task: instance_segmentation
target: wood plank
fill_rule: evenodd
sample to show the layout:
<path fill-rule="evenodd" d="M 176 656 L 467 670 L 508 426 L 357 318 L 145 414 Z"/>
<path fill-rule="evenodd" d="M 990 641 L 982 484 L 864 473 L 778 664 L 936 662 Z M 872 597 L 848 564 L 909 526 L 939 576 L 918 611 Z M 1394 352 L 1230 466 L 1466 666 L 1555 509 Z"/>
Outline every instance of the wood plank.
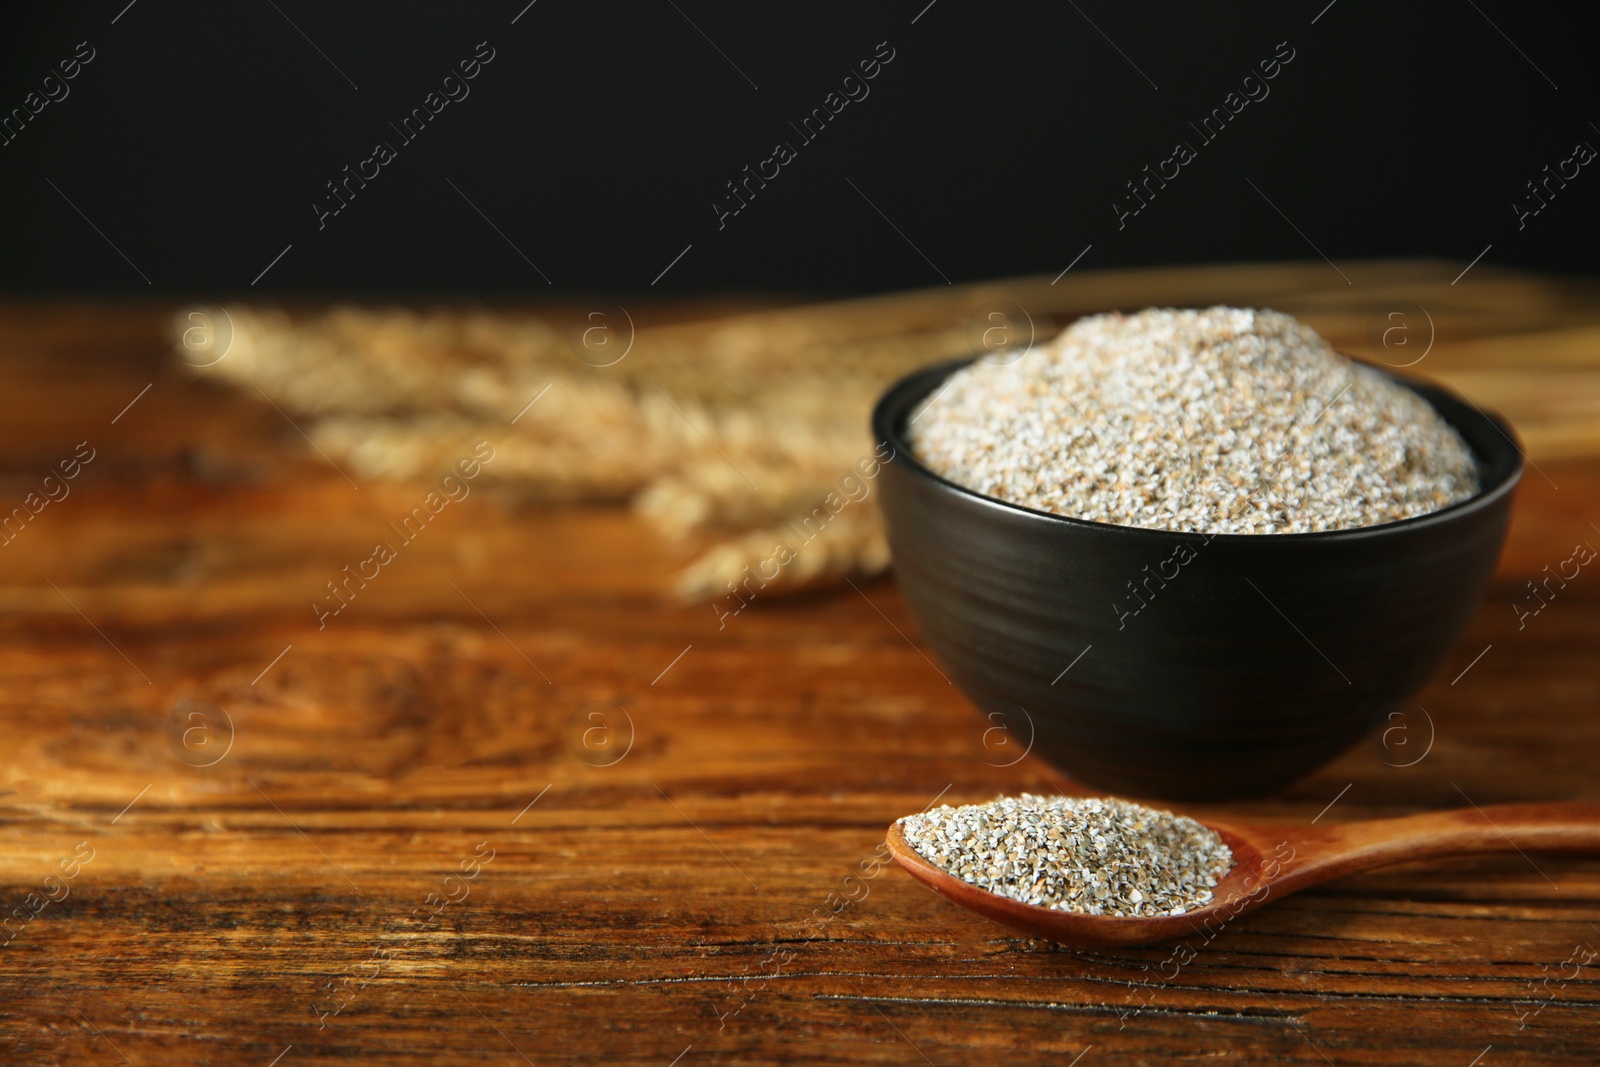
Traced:
<path fill-rule="evenodd" d="M 1430 864 L 1347 879 L 1240 918 L 1212 941 L 1095 954 L 1029 941 L 957 910 L 875 858 L 887 822 L 929 803 L 1072 785 L 1034 757 L 1000 767 L 969 704 L 928 663 L 892 581 L 756 605 L 720 628 L 709 605 L 678 606 L 662 594 L 686 554 L 619 508 L 515 509 L 483 493 L 451 506 L 320 631 L 310 602 L 418 497 L 410 486 L 346 483 L 269 406 L 191 380 L 165 362 L 164 308 L 0 308 L 0 350 L 11 387 L 0 395 L 0 502 L 18 502 L 82 440 L 97 450 L 70 490 L 0 550 L 0 718 L 7 739 L 0 790 L 0 896 L 14 912 L 0 960 L 0 1035 L 9 1061 L 31 1063 L 524 1063 L 975 1063 L 1201 1063 L 1470 1064 L 1595 1062 L 1600 1052 L 1600 968 L 1563 966 L 1578 947 L 1600 948 L 1600 859 L 1537 857 Z M 1600 581 L 1581 576 L 1520 630 L 1511 602 L 1579 539 L 1600 545 L 1600 460 L 1555 449 L 1523 480 L 1509 547 L 1477 619 L 1412 715 L 1277 797 L 1247 805 L 1192 809 L 1301 824 L 1489 802 L 1600 798 L 1594 760 L 1600 751 Z M 1462 297 L 1461 336 L 1478 337 L 1451 373 L 1516 376 L 1518 336 L 1596 328 L 1600 307 L 1574 313 L 1570 284 L 1517 276 Z M 1187 300 L 1227 282 L 1176 270 L 1134 280 L 1088 276 L 1075 300 Z M 167 721 L 190 700 L 225 711 L 232 743 L 213 765 L 228 730 L 172 741 Z M 1360 279 L 1371 291 L 1450 287 L 1413 263 Z M 1579 348 L 1552 341 L 1540 363 L 1555 378 L 1585 364 Z M 465 888 L 430 924 L 413 916 Z M 1527 403 L 1559 408 L 1564 398 L 1531 389 Z"/>

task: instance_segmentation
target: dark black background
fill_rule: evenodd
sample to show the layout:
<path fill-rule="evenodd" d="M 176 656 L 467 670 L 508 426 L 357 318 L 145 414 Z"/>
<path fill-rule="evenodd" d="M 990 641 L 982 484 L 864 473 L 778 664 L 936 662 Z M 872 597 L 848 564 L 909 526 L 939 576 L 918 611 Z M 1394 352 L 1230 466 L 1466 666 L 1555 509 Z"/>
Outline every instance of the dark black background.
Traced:
<path fill-rule="evenodd" d="M 1594 273 L 1600 218 L 1600 167 L 1588 167 L 1519 233 L 1511 205 L 1523 182 L 1600 135 L 1592 6 L 1482 0 L 1432 4 L 1353 0 L 1210 4 L 908 2 L 782 5 L 653 0 L 637 3 L 330 4 L 261 0 L 221 4 L 116 1 L 7 10 L 0 66 L 0 108 L 9 111 L 84 40 L 97 56 L 0 154 L 0 288 L 9 292 L 165 294 L 293 293 L 492 294 L 644 290 L 688 246 L 653 292 L 758 289 L 841 295 L 1062 269 L 1090 244 L 1080 268 L 1281 258 L 1417 255 L 1503 263 Z M 1110 203 L 1143 165 L 1155 163 L 1283 40 L 1297 57 L 1148 208 L 1119 231 Z M 496 59 L 323 230 L 312 207 L 328 180 L 363 157 L 482 40 Z M 896 58 L 743 212 L 719 229 L 712 205 L 745 164 L 754 165 L 884 40 Z"/>

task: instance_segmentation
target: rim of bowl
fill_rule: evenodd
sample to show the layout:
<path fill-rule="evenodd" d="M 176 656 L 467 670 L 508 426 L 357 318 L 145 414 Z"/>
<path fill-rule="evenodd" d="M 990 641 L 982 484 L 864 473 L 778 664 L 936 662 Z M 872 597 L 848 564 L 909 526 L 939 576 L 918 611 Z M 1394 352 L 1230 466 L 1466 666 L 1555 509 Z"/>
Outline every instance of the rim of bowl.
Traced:
<path fill-rule="evenodd" d="M 1510 492 L 1524 474 L 1525 458 L 1512 426 L 1500 415 L 1483 409 L 1445 387 L 1409 379 L 1385 368 L 1346 356 L 1359 365 L 1379 373 L 1421 397 L 1437 415 L 1461 435 L 1477 465 L 1480 479 L 1493 478 L 1468 498 L 1432 512 L 1378 524 L 1336 530 L 1278 534 L 1214 533 L 1179 531 L 1090 520 L 1044 511 L 980 493 L 934 472 L 917 457 L 902 429 L 910 412 L 952 374 L 983 357 L 969 356 L 926 366 L 901 377 L 886 389 L 872 411 L 871 424 L 876 439 L 889 444 L 895 451 L 893 462 L 906 462 L 911 471 L 959 495 L 997 509 L 1073 527 L 1171 539 L 1218 538 L 1241 542 L 1270 543 L 1350 539 L 1450 522 L 1470 512 L 1485 510 Z M 1493 433 L 1469 434 L 1464 424 L 1475 423 Z M 1441 399 L 1456 409 L 1441 408 Z"/>

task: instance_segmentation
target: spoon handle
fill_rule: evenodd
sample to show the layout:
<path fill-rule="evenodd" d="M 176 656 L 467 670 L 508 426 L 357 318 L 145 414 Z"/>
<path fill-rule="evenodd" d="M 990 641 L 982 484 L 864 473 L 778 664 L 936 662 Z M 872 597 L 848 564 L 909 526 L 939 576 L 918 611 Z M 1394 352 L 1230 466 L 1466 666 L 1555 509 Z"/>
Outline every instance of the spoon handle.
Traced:
<path fill-rule="evenodd" d="M 1391 819 L 1363 821 L 1339 825 L 1294 839 L 1300 851 L 1299 862 L 1289 864 L 1279 881 L 1279 890 L 1313 884 L 1348 874 L 1415 860 L 1503 853 L 1556 852 L 1600 853 L 1600 803 L 1539 803 L 1473 807 Z"/>

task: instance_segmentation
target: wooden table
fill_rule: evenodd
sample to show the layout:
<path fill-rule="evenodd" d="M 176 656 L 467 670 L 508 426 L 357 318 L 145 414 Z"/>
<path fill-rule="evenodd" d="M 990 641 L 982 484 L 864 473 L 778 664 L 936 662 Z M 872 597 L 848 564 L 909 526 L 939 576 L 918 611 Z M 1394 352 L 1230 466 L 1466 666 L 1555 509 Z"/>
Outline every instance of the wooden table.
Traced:
<path fill-rule="evenodd" d="M 422 497 L 417 487 L 346 483 L 271 406 L 188 379 L 165 357 L 164 307 L 36 304 L 0 310 L 4 509 L 16 507 L 85 441 L 94 458 L 4 546 L 0 710 L 5 742 L 0 869 L 10 916 L 0 935 L 1 1057 L 15 1063 L 557 1063 L 1213 1063 L 1595 1063 L 1599 1058 L 1600 932 L 1600 861 L 1539 856 L 1434 864 L 1348 879 L 1238 919 L 1211 943 L 1092 953 L 1026 940 L 954 908 L 879 860 L 885 825 L 930 803 L 1073 786 L 1036 758 L 1013 758 L 927 660 L 892 580 L 760 605 L 718 628 L 713 610 L 662 599 L 682 555 L 621 509 L 506 510 L 482 493 L 449 508 L 320 631 L 310 604 Z M 1206 811 L 1301 824 L 1506 801 L 1600 799 L 1599 578 L 1586 570 L 1520 630 L 1511 603 L 1583 540 L 1600 547 L 1600 462 L 1567 436 L 1539 438 L 1503 563 L 1478 618 L 1411 715 L 1273 800 Z M 1532 291 L 1534 311 L 1508 326 L 1489 312 L 1440 322 L 1440 369 L 1512 377 L 1520 333 L 1540 334 L 1540 281 L 1479 268 L 1453 292 L 1473 305 L 1498 285 Z M 1442 286 L 1460 266 L 1436 265 L 1417 283 Z"/>

